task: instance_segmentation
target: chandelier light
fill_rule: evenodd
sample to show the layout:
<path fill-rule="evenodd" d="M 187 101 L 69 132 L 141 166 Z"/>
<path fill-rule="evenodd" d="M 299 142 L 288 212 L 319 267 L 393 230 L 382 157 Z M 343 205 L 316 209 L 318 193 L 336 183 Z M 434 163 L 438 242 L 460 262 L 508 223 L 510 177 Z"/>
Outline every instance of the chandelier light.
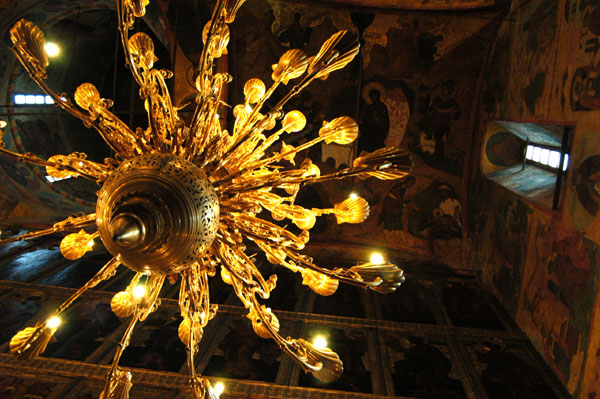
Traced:
<path fill-rule="evenodd" d="M 224 86 L 233 79 L 228 73 L 216 73 L 216 61 L 225 53 L 229 38 L 229 26 L 244 0 L 217 0 L 211 19 L 201 32 L 204 47 L 196 73 L 196 107 L 190 122 L 183 121 L 173 105 L 165 80 L 173 76 L 169 70 L 154 68 L 155 57 L 151 38 L 143 33 L 130 34 L 136 19 L 143 16 L 149 0 L 117 0 L 118 22 L 126 59 L 148 114 L 148 127 L 132 129 L 109 111 L 113 101 L 101 98 L 96 86 L 85 82 L 76 89 L 73 102 L 66 94 L 58 94 L 45 83 L 48 60 L 43 32 L 31 22 L 22 19 L 10 29 L 13 51 L 35 82 L 53 99 L 55 104 L 83 121 L 84 125 L 97 131 L 115 153 L 101 164 L 87 159 L 85 154 L 55 155 L 46 160 L 29 153 L 17 153 L 0 146 L 0 152 L 16 159 L 44 167 L 52 178 L 82 177 L 100 184 L 95 213 L 67 218 L 47 229 L 31 232 L 0 242 L 28 239 L 54 233 L 70 233 L 61 240 L 60 251 L 66 258 L 75 260 L 97 247 L 98 237 L 113 258 L 44 321 L 18 332 L 10 342 L 10 351 L 21 358 L 29 359 L 42 353 L 61 322 L 59 316 L 84 292 L 113 276 L 121 264 L 136 273 L 128 287 L 114 296 L 110 304 L 117 316 L 131 319 L 117 349 L 100 398 L 128 398 L 132 373 L 119 367 L 119 359 L 130 341 L 135 326 L 160 306 L 159 293 L 165 280 L 180 280 L 179 303 L 182 320 L 179 329 L 179 337 L 186 346 L 191 389 L 196 398 L 217 398 L 219 393 L 195 371 L 195 358 L 205 325 L 216 315 L 217 307 L 209 298 L 209 278 L 219 273 L 224 282 L 230 285 L 248 312 L 254 330 L 260 337 L 272 339 L 306 371 L 325 382 L 336 380 L 344 369 L 338 355 L 323 344 L 316 345 L 301 338 L 279 336 L 279 321 L 273 312 L 262 303 L 276 286 L 277 275 L 264 278 L 248 253 L 248 247 L 263 251 L 268 261 L 300 274 L 303 283 L 320 295 L 333 295 L 340 281 L 384 293 L 394 291 L 404 280 L 402 269 L 381 259 L 347 268 L 321 268 L 311 258 L 300 253 L 308 241 L 317 216 L 333 214 L 338 223 L 361 223 L 369 216 L 367 201 L 355 195 L 327 209 L 307 209 L 294 203 L 300 186 L 350 177 L 388 179 L 404 178 L 412 165 L 407 152 L 394 148 L 383 148 L 355 159 L 352 166 L 324 176 L 308 157 L 295 167 L 297 153 L 319 143 L 349 144 L 358 137 L 358 127 L 353 119 L 343 116 L 323 123 L 317 138 L 295 147 L 281 140 L 303 130 L 307 118 L 299 111 L 283 112 L 284 105 L 315 79 L 326 79 L 329 74 L 347 65 L 359 52 L 359 42 L 347 31 L 339 31 L 324 43 L 317 54 L 309 58 L 298 48 L 285 52 L 273 67 L 273 83 L 268 89 L 261 79 L 250 79 L 244 86 L 245 103 L 233 107 L 234 121 L 231 131 L 224 130 L 218 117 L 225 112 Z M 277 88 L 294 80 L 298 81 L 276 105 L 265 111 L 263 106 Z M 277 221 L 289 220 L 302 231 L 296 235 Z"/>

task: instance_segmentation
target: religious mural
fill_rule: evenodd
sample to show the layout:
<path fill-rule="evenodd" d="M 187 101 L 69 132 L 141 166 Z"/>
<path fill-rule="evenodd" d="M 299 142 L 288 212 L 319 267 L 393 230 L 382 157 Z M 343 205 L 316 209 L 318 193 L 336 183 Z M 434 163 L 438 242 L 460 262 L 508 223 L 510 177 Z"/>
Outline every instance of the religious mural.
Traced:
<path fill-rule="evenodd" d="M 589 330 L 593 314 L 589 304 L 593 302 L 598 290 L 597 282 L 599 254 L 597 245 L 585 238 L 580 233 L 567 230 L 545 217 L 536 215 L 531 234 L 533 248 L 529 249 L 523 280 L 523 287 L 517 319 L 523 329 L 529 333 L 534 344 L 551 362 L 557 375 L 569 383 L 570 388 L 576 387 L 579 381 L 587 347 Z"/>
<path fill-rule="evenodd" d="M 483 281 L 501 300 L 556 374 L 575 398 L 591 398 L 600 395 L 598 380 L 600 373 L 597 358 L 600 343 L 593 333 L 600 313 L 598 279 L 600 231 L 598 227 L 599 198 L 596 183 L 599 166 L 598 115 L 597 94 L 594 88 L 598 63 L 598 16 L 600 12 L 597 1 L 581 0 L 541 1 L 515 2 L 499 31 L 487 69 L 489 76 L 482 91 L 483 99 L 480 109 L 483 121 L 509 120 L 572 125 L 574 129 L 568 169 L 563 184 L 565 188 L 565 199 L 555 211 L 532 203 L 484 178 L 473 176 L 469 207 L 485 205 L 486 212 L 475 212 L 468 223 L 472 232 L 470 265 L 483 265 Z M 498 137 L 487 144 L 481 161 L 484 168 L 510 163 L 512 151 L 496 151 L 507 142 L 505 137 Z M 480 146 L 488 125 L 480 123 Z M 482 172 L 476 169 L 474 175 Z"/>
<path fill-rule="evenodd" d="M 555 65 L 555 58 L 558 44 L 556 40 L 558 29 L 558 14 L 559 2 L 537 0 L 524 3 L 513 15 L 517 18 L 517 23 L 513 25 L 514 32 L 511 46 L 510 79 L 508 83 L 507 104 L 507 112 L 527 116 L 545 117 L 547 114 L 552 92 L 551 88 L 552 70 L 547 69 L 549 65 Z"/>
<path fill-rule="evenodd" d="M 566 115 L 571 115 L 575 111 L 592 111 L 600 109 L 599 97 L 594 88 L 597 82 L 597 74 L 600 67 L 599 53 L 600 47 L 600 24 L 599 20 L 600 12 L 597 2 L 588 0 L 570 0 L 565 2 L 562 24 L 563 34 L 560 39 L 560 47 L 565 50 L 559 53 L 556 89 L 561 95 L 553 104 L 553 111 Z"/>

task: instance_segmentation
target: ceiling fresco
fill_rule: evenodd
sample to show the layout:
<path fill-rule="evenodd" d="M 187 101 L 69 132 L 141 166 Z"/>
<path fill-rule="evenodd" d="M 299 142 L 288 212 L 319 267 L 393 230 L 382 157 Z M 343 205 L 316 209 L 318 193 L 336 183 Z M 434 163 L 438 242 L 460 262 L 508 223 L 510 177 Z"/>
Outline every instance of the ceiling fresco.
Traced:
<path fill-rule="evenodd" d="M 325 3 L 333 5 L 359 7 L 382 8 L 386 9 L 407 10 L 470 10 L 494 6 L 496 2 L 495 0 L 326 0 L 317 2 L 321 4 Z M 305 0 L 306 3 L 316 2 L 313 0 Z"/>

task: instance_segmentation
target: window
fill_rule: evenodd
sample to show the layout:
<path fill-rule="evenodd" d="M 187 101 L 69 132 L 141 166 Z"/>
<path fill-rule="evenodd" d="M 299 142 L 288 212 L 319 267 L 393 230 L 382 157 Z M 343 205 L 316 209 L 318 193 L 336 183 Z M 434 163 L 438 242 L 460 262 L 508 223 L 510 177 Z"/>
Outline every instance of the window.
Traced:
<path fill-rule="evenodd" d="M 525 162 L 542 167 L 546 167 L 554 171 L 562 170 L 563 172 L 567 170 L 569 155 L 565 153 L 563 158 L 561 159 L 562 152 L 560 148 L 548 147 L 542 146 L 535 144 L 528 144 L 526 149 Z M 562 161 L 562 169 L 560 166 Z"/>
<path fill-rule="evenodd" d="M 69 176 L 61 178 L 59 177 L 55 178 L 49 175 L 46 175 L 45 177 L 47 181 L 52 183 L 71 178 L 73 176 Z"/>
<path fill-rule="evenodd" d="M 482 159 L 482 168 L 485 176 L 512 191 L 528 199 L 551 209 L 559 209 L 562 201 L 563 184 L 569 166 L 569 150 L 572 137 L 572 128 L 568 126 L 556 125 L 548 125 L 502 121 L 495 121 L 488 124 L 484 145 L 484 151 Z"/>
<path fill-rule="evenodd" d="M 52 97 L 48 95 L 34 94 L 20 94 L 14 94 L 14 103 L 17 105 L 45 105 L 54 104 L 54 101 Z"/>

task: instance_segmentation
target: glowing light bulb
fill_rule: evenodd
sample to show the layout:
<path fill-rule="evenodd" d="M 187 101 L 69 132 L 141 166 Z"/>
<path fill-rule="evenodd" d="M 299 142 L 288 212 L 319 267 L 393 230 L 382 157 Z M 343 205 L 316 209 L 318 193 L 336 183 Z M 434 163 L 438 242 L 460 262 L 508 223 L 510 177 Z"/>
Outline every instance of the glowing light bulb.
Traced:
<path fill-rule="evenodd" d="M 353 192 L 353 194 L 352 192 L 349 196 L 350 199 L 355 199 L 359 196 L 357 194 Z"/>
<path fill-rule="evenodd" d="M 327 341 L 325 337 L 321 336 L 318 336 L 314 338 L 313 342 L 314 346 L 318 348 L 319 349 L 323 349 L 327 347 Z"/>
<path fill-rule="evenodd" d="M 87 243 L 89 244 L 87 244 L 90 248 L 94 246 L 94 240 L 92 239 Z"/>
<path fill-rule="evenodd" d="M 385 260 L 382 254 L 376 252 L 371 255 L 370 262 L 376 264 L 383 264 Z"/>
<path fill-rule="evenodd" d="M 7 122 L 3 120 L 0 120 L 0 129 L 5 127 L 7 126 Z"/>
<path fill-rule="evenodd" d="M 137 285 L 133 290 L 133 295 L 136 299 L 140 299 L 144 296 L 146 291 L 144 286 L 142 285 Z"/>
<path fill-rule="evenodd" d="M 60 52 L 60 50 L 58 46 L 55 43 L 51 42 L 46 42 L 46 43 L 44 46 L 45 51 L 49 57 L 53 57 L 57 56 Z"/>
<path fill-rule="evenodd" d="M 246 105 L 245 107 L 245 111 L 248 113 L 250 113 L 251 112 L 253 108 L 249 105 Z"/>
<path fill-rule="evenodd" d="M 217 382 L 214 387 L 214 389 L 216 392 L 218 396 L 220 396 L 224 390 L 224 384 L 221 382 Z"/>
<path fill-rule="evenodd" d="M 58 327 L 61 323 L 61 321 L 59 317 L 55 316 L 50 318 L 46 321 L 46 326 L 49 328 L 54 329 Z"/>

